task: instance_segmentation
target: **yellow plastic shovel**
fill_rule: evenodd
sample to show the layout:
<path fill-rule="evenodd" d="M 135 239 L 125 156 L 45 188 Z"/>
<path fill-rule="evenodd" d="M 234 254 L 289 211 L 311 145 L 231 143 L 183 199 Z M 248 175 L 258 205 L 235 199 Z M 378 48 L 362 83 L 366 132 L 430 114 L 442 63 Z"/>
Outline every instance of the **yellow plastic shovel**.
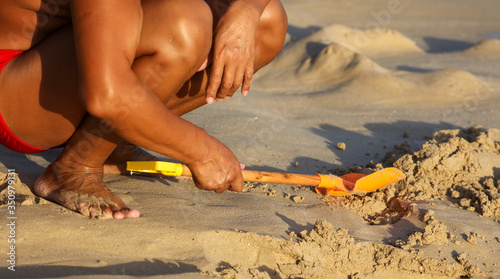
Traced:
<path fill-rule="evenodd" d="M 310 186 L 314 186 L 318 194 L 325 195 L 347 195 L 357 193 L 374 191 L 405 178 L 405 174 L 395 168 L 386 168 L 368 175 L 355 173 L 352 173 L 341 176 L 337 176 L 325 174 L 310 175 L 287 173 L 245 170 L 242 171 L 244 181 L 255 182 L 297 185 Z M 182 164 L 162 161 L 129 161 L 127 164 L 127 170 L 132 172 L 145 173 L 159 173 L 169 176 L 192 176 L 191 172 L 188 167 Z"/>

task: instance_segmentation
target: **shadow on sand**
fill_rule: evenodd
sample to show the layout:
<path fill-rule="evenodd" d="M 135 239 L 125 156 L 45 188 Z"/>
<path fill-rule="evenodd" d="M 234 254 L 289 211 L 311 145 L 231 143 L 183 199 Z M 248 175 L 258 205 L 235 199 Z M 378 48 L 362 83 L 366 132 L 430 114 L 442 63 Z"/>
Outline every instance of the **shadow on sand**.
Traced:
<path fill-rule="evenodd" d="M 12 278 L 13 274 L 17 278 L 59 278 L 73 276 L 95 276 L 116 275 L 139 276 L 143 277 L 148 276 L 182 274 L 184 273 L 201 272 L 196 266 L 177 261 L 171 262 L 165 262 L 154 258 L 153 261 L 139 261 L 113 265 L 109 265 L 98 267 L 72 266 L 58 265 L 37 265 L 17 266 L 15 273 L 5 268 L 0 271 L 0 278 Z"/>

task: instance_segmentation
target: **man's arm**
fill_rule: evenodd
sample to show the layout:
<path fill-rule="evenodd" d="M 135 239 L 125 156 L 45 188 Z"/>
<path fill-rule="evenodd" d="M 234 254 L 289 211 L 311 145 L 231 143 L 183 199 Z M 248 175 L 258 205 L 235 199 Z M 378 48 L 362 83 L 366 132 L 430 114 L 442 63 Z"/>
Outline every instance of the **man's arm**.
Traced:
<path fill-rule="evenodd" d="M 243 184 L 239 163 L 232 153 L 221 143 L 200 128 L 170 112 L 164 104 L 148 89 L 144 87 L 131 68 L 140 38 L 142 19 L 142 9 L 140 0 L 111 0 L 101 1 L 73 0 L 71 5 L 77 59 L 79 68 L 81 96 L 87 111 L 95 117 L 108 120 L 117 133 L 126 140 L 143 147 L 182 161 L 189 165 L 193 170 L 198 182 L 206 188 L 223 191 L 229 188 L 241 191 Z"/>

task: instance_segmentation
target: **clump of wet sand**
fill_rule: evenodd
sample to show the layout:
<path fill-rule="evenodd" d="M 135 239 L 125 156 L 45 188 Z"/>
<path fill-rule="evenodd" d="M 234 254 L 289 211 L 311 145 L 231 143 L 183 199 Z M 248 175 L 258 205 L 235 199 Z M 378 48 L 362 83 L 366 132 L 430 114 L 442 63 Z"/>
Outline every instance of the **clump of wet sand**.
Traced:
<path fill-rule="evenodd" d="M 475 127 L 464 130 L 443 130 L 438 132 L 416 152 L 411 153 L 408 143 L 396 146 L 395 150 L 387 154 L 383 164 L 387 166 L 393 166 L 403 171 L 407 175 L 406 179 L 379 191 L 361 196 L 329 197 L 325 198 L 328 203 L 344 206 L 356 212 L 372 224 L 382 224 L 395 222 L 404 216 L 411 213 L 411 201 L 426 201 L 440 199 L 448 199 L 461 208 L 478 213 L 485 217 L 500 218 L 500 129 L 486 129 Z"/>
<path fill-rule="evenodd" d="M 406 241 L 402 240 L 398 240 L 395 245 L 402 248 L 402 249 L 409 250 L 416 246 L 431 245 L 447 245 L 452 236 L 445 225 L 434 218 L 434 211 L 428 210 L 425 214 L 422 221 L 426 224 L 423 232 L 416 232 L 410 235 Z"/>
<path fill-rule="evenodd" d="M 431 200 L 446 197 L 465 209 L 476 212 L 486 217 L 500 218 L 499 168 L 500 164 L 500 129 L 494 129 L 484 130 L 479 127 L 463 130 L 447 130 L 436 132 L 433 139 L 424 144 L 421 149 L 413 154 L 406 154 L 394 162 L 394 166 L 405 172 L 407 179 L 397 187 L 396 194 L 406 200 Z"/>
<path fill-rule="evenodd" d="M 26 184 L 22 183 L 18 176 L 16 172 L 6 173 L 0 172 L 0 207 L 12 205 L 8 202 L 14 200 L 17 206 L 18 205 L 49 204 L 49 202 L 44 199 L 38 197 L 33 194 L 31 190 Z M 8 197 L 13 196 L 14 198 Z"/>
<path fill-rule="evenodd" d="M 216 271 L 207 271 L 205 275 L 219 276 L 227 278 L 363 278 L 399 278 L 406 276 L 424 278 L 458 278 L 463 276 L 468 277 L 478 275 L 486 275 L 469 263 L 466 254 L 456 258 L 456 262 L 448 262 L 424 257 L 421 252 L 413 251 L 406 251 L 392 246 L 370 242 L 358 242 L 344 229 L 335 229 L 333 225 L 325 221 L 318 221 L 310 232 L 305 231 L 297 234 L 292 233 L 289 240 L 259 235 L 252 233 L 228 233 L 223 236 L 229 240 L 234 237 L 260 251 L 266 251 L 268 261 L 263 261 L 250 265 L 243 264 L 219 266 Z"/>

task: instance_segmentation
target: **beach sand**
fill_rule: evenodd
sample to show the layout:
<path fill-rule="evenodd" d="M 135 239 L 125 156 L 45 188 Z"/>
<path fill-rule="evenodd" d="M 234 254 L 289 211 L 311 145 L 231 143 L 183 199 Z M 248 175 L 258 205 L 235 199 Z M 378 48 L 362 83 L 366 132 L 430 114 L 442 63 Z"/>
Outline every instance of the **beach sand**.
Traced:
<path fill-rule="evenodd" d="M 191 181 L 138 175 L 104 177 L 109 187 L 131 207 L 141 211 L 141 218 L 132 220 L 92 220 L 34 196 L 29 189 L 47 165 L 58 156 L 60 149 L 33 155 L 19 154 L 0 147 L 0 219 L 4 220 L 0 230 L 0 278 L 128 278 L 137 276 L 155 278 L 204 278 L 212 276 L 231 278 L 427 278 L 500 278 L 500 110 L 500 23 L 497 19 L 500 3 L 494 0 L 425 0 L 421 1 L 399 0 L 346 1 L 320 0 L 282 0 L 289 15 L 289 30 L 285 47 L 276 60 L 256 74 L 249 97 L 235 96 L 231 100 L 201 108 L 185 117 L 224 142 L 250 170 L 282 171 L 307 174 L 328 173 L 369 172 L 393 165 L 406 173 L 407 179 L 370 194 L 359 196 L 321 197 L 311 187 L 248 183 L 242 193 L 215 193 L 198 190 Z M 9 182 L 15 186 L 17 205 L 12 215 L 7 206 Z M 15 273 L 9 269 L 10 237 L 15 239 Z M 8 224 L 15 219 L 15 230 L 10 230 Z"/>

